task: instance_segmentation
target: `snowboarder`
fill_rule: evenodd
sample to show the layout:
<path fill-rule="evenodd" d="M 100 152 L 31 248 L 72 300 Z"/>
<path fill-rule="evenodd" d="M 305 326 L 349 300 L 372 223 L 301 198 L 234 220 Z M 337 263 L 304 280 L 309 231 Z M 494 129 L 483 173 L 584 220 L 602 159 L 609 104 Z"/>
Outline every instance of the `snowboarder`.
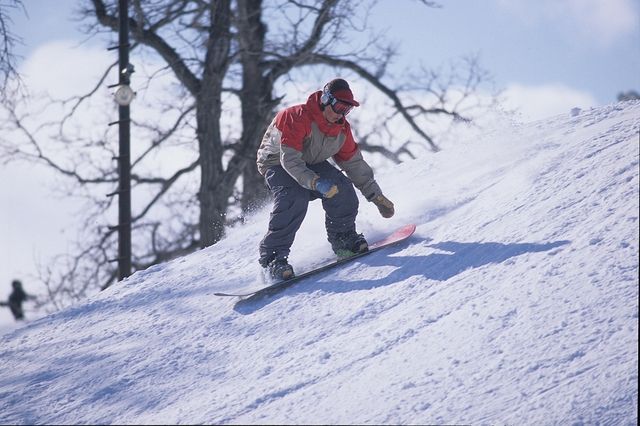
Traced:
<path fill-rule="evenodd" d="M 22 304 L 29 299 L 36 300 L 35 296 L 30 295 L 25 292 L 22 286 L 21 281 L 17 280 L 12 280 L 12 287 L 13 289 L 9 297 L 7 302 L 0 302 L 0 306 L 8 306 L 10 309 L 16 321 L 23 320 L 24 318 L 24 313 L 23 309 Z"/>
<path fill-rule="evenodd" d="M 359 203 L 354 187 L 358 188 L 365 198 L 376 205 L 381 215 L 386 218 L 393 217 L 395 205 L 383 195 L 370 166 L 366 163 L 358 146 L 353 137 L 346 115 L 355 107 L 359 106 L 347 82 L 343 79 L 337 78 L 327 83 L 322 90 L 312 93 L 305 104 L 296 105 L 280 111 L 275 117 L 266 131 L 257 154 L 257 165 L 274 199 L 274 203 L 267 232 L 259 245 L 260 263 L 276 281 L 294 277 L 293 269 L 287 259 L 296 234 L 306 214 L 309 201 L 322 198 L 327 236 L 334 252 L 341 257 L 368 251 L 368 243 L 362 234 L 357 233 L 355 224 Z M 347 176 L 328 162 L 331 157 Z"/>

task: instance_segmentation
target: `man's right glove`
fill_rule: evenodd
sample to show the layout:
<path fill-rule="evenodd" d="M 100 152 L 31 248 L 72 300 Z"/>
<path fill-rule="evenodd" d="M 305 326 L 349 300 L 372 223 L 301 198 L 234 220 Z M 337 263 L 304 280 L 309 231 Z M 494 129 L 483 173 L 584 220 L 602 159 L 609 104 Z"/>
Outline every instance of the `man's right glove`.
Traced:
<path fill-rule="evenodd" d="M 380 194 L 372 199 L 372 201 L 378 209 L 381 215 L 385 218 L 391 218 L 394 214 L 394 204 L 388 199 L 384 195 Z"/>
<path fill-rule="evenodd" d="M 338 193 L 338 188 L 333 182 L 328 179 L 322 178 L 318 178 L 313 181 L 313 189 L 318 192 L 321 193 L 324 198 L 330 198 L 334 196 L 334 195 Z"/>

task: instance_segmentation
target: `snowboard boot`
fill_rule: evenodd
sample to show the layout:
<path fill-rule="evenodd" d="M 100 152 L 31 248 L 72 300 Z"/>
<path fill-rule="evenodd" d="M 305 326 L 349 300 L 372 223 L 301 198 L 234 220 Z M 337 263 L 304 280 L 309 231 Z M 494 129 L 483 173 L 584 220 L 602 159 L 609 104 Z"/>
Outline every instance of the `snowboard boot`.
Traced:
<path fill-rule="evenodd" d="M 292 266 L 288 264 L 288 262 L 286 258 L 282 259 L 275 259 L 268 264 L 267 267 L 268 272 L 271 278 L 278 281 L 293 278 L 294 272 Z"/>
<path fill-rule="evenodd" d="M 359 234 L 354 231 L 349 231 L 342 233 L 332 233 L 328 235 L 328 239 L 335 254 L 340 258 L 344 258 L 368 251 L 368 244 L 363 235 L 364 234 Z"/>

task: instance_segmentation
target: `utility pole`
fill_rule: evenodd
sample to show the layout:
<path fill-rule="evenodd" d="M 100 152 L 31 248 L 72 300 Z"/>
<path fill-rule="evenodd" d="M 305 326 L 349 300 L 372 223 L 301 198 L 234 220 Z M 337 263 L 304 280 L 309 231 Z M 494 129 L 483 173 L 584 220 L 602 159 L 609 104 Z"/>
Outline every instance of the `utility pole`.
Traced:
<path fill-rule="evenodd" d="M 132 271 L 131 226 L 131 175 L 130 152 L 130 104 L 135 95 L 130 86 L 130 77 L 134 70 L 133 66 L 129 62 L 129 31 L 128 0 L 119 0 L 119 45 L 109 50 L 119 50 L 119 79 L 118 84 L 109 87 L 117 87 L 115 94 L 115 99 L 119 106 L 119 118 L 117 122 L 109 123 L 109 125 L 119 124 L 119 148 L 118 161 L 119 183 L 118 190 L 108 196 L 118 195 L 119 205 L 119 222 L 117 226 L 112 228 L 118 228 L 118 280 L 122 280 L 130 275 Z"/>

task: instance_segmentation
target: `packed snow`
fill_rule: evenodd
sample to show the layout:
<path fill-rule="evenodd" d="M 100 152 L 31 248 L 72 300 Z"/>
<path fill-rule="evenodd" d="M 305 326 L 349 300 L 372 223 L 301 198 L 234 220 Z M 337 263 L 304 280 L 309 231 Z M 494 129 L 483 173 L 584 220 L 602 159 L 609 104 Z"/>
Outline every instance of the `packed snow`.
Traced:
<path fill-rule="evenodd" d="M 213 295 L 218 291 L 235 292 L 261 284 L 256 248 L 267 227 L 268 208 L 253 215 L 245 226 L 231 229 L 224 241 L 191 255 L 137 272 L 121 283 L 77 305 L 10 330 L 0 338 L 0 424 L 259 424 L 426 424 L 637 424 L 638 368 L 638 275 L 640 102 L 626 102 L 562 115 L 523 125 L 500 119 L 488 131 L 460 130 L 457 142 L 440 152 L 377 171 L 376 176 L 386 195 L 396 204 L 396 217 L 382 220 L 374 206 L 362 199 L 357 229 L 374 242 L 405 223 L 417 223 L 416 233 L 407 241 L 306 280 L 270 298 L 249 303 Z M 314 202 L 293 246 L 290 262 L 299 273 L 331 257 L 320 202 Z"/>

